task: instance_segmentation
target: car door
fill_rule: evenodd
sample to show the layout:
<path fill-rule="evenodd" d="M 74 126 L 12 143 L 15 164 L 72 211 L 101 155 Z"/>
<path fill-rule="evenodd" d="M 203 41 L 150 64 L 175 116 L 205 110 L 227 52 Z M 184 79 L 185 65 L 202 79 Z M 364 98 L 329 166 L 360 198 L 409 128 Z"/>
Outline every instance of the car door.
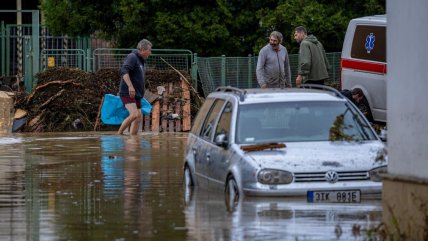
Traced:
<path fill-rule="evenodd" d="M 225 102 L 223 99 L 216 99 L 213 104 L 202 126 L 200 134 L 200 138 L 201 142 L 198 148 L 199 148 L 197 155 L 196 162 L 197 170 L 204 178 L 208 178 L 208 170 L 211 165 L 211 156 L 212 148 L 216 145 L 213 145 L 212 141 L 217 121 L 222 110 Z"/>
<path fill-rule="evenodd" d="M 210 145 L 211 146 L 209 150 L 206 154 L 208 160 L 207 163 L 208 168 L 207 170 L 208 178 L 212 181 L 209 183 L 215 186 L 219 186 L 223 189 L 227 174 L 230 161 L 230 157 L 231 153 L 229 151 L 228 146 L 223 146 L 216 144 L 216 137 L 223 134 L 225 135 L 225 139 L 228 143 L 231 138 L 231 128 L 233 108 L 233 104 L 230 102 L 226 102 L 225 106 L 222 111 L 219 118 L 213 137 L 213 139 Z"/>
<path fill-rule="evenodd" d="M 207 98 L 204 102 L 199 111 L 194 121 L 188 140 L 186 152 L 187 157 L 190 162 L 189 166 L 193 167 L 192 171 L 194 172 L 197 183 L 204 185 L 206 182 L 206 178 L 202 175 L 201 170 L 202 172 L 200 164 L 202 156 L 201 155 L 201 150 L 204 145 L 205 141 L 203 140 L 201 135 L 202 131 L 202 127 L 212 107 L 215 100 L 214 98 Z"/>

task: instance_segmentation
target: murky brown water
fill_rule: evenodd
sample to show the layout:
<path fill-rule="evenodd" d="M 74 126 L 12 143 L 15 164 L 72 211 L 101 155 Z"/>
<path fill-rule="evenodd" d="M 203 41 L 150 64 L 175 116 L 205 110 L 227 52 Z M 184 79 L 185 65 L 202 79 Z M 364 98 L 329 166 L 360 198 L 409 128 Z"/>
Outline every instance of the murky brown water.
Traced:
<path fill-rule="evenodd" d="M 133 240 L 331 240 L 364 240 L 364 229 L 371 228 L 380 223 L 382 212 L 381 201 L 375 201 L 352 205 L 331 204 L 313 205 L 301 200 L 267 199 L 243 199 L 234 210 L 228 210 L 221 192 L 197 188 L 191 192 L 184 190 L 182 186 L 182 163 L 187 134 L 146 134 L 136 137 L 114 135 L 113 133 L 50 133 L 0 136 L 0 240 L 112 240 L 116 241 Z"/>

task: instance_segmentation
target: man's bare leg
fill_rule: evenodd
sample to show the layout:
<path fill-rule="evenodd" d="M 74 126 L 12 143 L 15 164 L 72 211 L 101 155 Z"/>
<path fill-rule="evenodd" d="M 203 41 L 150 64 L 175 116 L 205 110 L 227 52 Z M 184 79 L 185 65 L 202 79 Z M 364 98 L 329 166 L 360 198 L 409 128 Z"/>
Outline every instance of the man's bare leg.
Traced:
<path fill-rule="evenodd" d="M 126 128 L 130 127 L 134 121 L 134 120 L 138 118 L 138 111 L 137 107 L 135 103 L 129 103 L 125 105 L 125 107 L 128 111 L 129 112 L 129 116 L 123 121 L 117 133 L 118 134 L 122 135 Z"/>
<path fill-rule="evenodd" d="M 137 118 L 131 123 L 130 134 L 132 135 L 136 135 L 138 134 L 139 126 L 140 128 L 140 123 L 142 120 L 142 115 L 140 110 L 138 109 L 136 110 L 138 111 Z"/>

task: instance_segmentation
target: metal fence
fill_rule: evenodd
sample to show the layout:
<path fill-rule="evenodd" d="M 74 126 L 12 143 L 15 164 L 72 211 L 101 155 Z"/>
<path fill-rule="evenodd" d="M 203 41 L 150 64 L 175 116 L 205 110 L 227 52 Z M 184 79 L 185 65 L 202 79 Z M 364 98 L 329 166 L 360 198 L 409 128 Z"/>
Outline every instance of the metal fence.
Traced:
<path fill-rule="evenodd" d="M 12 77 L 25 82 L 26 90 L 30 92 L 35 82 L 34 75 L 50 67 L 65 67 L 78 68 L 90 72 L 94 72 L 104 68 L 120 68 L 124 59 L 133 49 L 120 49 L 110 48 L 108 43 L 93 36 L 73 38 L 66 36 L 52 36 L 45 27 L 41 26 L 37 35 L 32 32 L 32 25 L 15 25 L 11 24 L 5 25 L 1 22 L 0 40 L 1 72 L 1 77 Z M 181 49 L 153 49 L 152 54 L 147 60 L 148 69 L 164 70 L 173 68 L 190 74 L 193 86 L 197 89 L 197 82 L 201 83 L 203 92 L 207 95 L 218 87 L 228 85 L 241 88 L 257 88 L 256 72 L 257 56 L 241 57 L 199 57 L 189 50 Z M 330 71 L 330 78 L 327 84 L 332 85 L 339 83 L 340 79 L 340 53 L 328 53 L 327 57 L 332 67 Z M 298 55 L 289 55 L 293 86 L 297 71 Z M 38 36 L 39 48 L 35 50 L 33 36 Z M 39 59 L 35 59 L 35 51 L 40 51 Z M 36 65 L 32 65 L 35 61 Z"/>
<path fill-rule="evenodd" d="M 78 68 L 84 70 L 86 69 L 86 54 L 84 50 L 80 49 L 43 49 L 40 55 L 41 61 L 40 66 L 42 71 L 48 68 L 53 67 L 61 67 Z"/>
<path fill-rule="evenodd" d="M 2 71 L 2 75 L 7 76 L 23 76 L 24 67 L 24 43 L 26 38 L 28 42 L 28 37 L 32 35 L 31 25 L 10 25 L 2 26 L 2 47 L 2 64 L 3 62 Z"/>
<path fill-rule="evenodd" d="M 46 27 L 35 24 L 6 24 L 2 20 L 0 23 L 0 54 L 1 78 L 7 80 L 6 83 L 9 84 L 24 81 L 26 91 L 31 91 L 35 83 L 35 77 L 37 73 L 46 69 L 50 66 L 78 68 L 87 71 L 91 71 L 92 65 L 92 58 L 91 60 L 92 49 L 110 46 L 108 42 L 98 38 L 94 35 L 83 37 L 78 37 L 72 38 L 66 35 L 60 36 L 51 35 Z M 37 19 L 39 11 L 35 11 L 34 18 Z M 33 31 L 34 26 L 38 27 L 38 31 Z"/>
<path fill-rule="evenodd" d="M 0 35 L 2 44 L 1 52 L 2 60 L 2 76 L 22 76 L 22 72 L 24 68 L 25 54 L 25 41 L 32 41 L 33 36 L 32 25 L 30 24 L 24 24 L 20 25 L 12 24 L 3 25 L 2 23 L 2 30 Z M 41 26 L 39 32 L 40 52 L 45 54 L 50 53 L 55 55 L 60 53 L 63 50 L 68 50 L 71 52 L 76 52 L 76 49 L 82 49 L 86 51 L 86 49 L 90 48 L 93 41 L 93 37 L 83 37 L 71 38 L 67 36 L 54 36 L 50 34 L 46 27 Z M 44 66 L 48 65 L 45 62 L 46 59 L 41 57 L 41 62 Z"/>
<path fill-rule="evenodd" d="M 258 86 L 255 74 L 256 65 L 257 61 L 257 57 L 227 57 L 224 56 L 220 57 L 198 57 L 197 60 L 198 72 L 204 95 L 206 96 L 213 91 L 219 86 L 232 86 L 240 88 L 250 88 Z"/>
<path fill-rule="evenodd" d="M 191 73 L 192 63 L 193 65 L 193 54 L 190 50 L 180 49 L 152 49 L 152 54 L 147 60 L 147 69 L 153 69 L 162 70 L 171 69 L 170 65 L 178 70 L 188 72 L 186 73 Z M 125 49 L 103 48 L 98 48 L 93 51 L 93 70 L 94 72 L 100 69 L 107 68 L 115 68 L 119 69 L 123 63 L 124 58 L 134 49 Z"/>
<path fill-rule="evenodd" d="M 205 96 L 212 92 L 219 86 L 225 86 L 229 85 L 234 87 L 243 88 L 254 88 L 258 86 L 256 75 L 257 56 L 241 57 L 229 57 L 223 56 L 221 57 L 198 57 L 196 61 L 198 68 L 198 72 L 203 91 Z M 328 85 L 334 85 L 340 82 L 340 60 L 341 52 L 335 52 L 333 53 L 327 53 L 327 57 L 331 67 L 329 74 L 329 78 L 327 82 Z M 298 57 L 297 53 L 296 54 L 289 55 L 292 85 L 295 86 L 295 80 L 297 75 Z"/>

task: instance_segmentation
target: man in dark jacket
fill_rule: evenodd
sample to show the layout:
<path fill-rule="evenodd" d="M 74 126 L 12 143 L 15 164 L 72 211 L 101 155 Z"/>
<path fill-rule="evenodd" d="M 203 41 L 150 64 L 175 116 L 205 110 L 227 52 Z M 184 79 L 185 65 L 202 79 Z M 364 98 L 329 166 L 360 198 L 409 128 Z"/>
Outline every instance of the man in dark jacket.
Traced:
<path fill-rule="evenodd" d="M 330 68 L 323 46 L 317 39 L 315 36 L 311 35 L 308 36 L 306 30 L 303 26 L 295 27 L 294 38 L 300 45 L 299 52 L 298 70 L 298 74 L 296 80 L 296 85 L 298 86 L 303 83 L 308 84 L 319 84 L 323 85 L 325 80 L 329 79 L 328 71 Z"/>
<path fill-rule="evenodd" d="M 352 98 L 355 104 L 365 116 L 369 122 L 373 123 L 375 121 L 374 120 L 369 103 L 362 90 L 363 89 L 358 88 L 354 88 L 351 92 L 352 94 Z"/>
<path fill-rule="evenodd" d="M 120 97 L 125 107 L 128 111 L 129 115 L 122 123 L 118 131 L 118 134 L 122 134 L 126 128 L 130 127 L 130 135 L 136 135 L 142 118 L 141 107 L 141 99 L 144 97 L 145 87 L 144 73 L 145 69 L 145 60 L 151 55 L 152 43 L 144 38 L 137 44 L 137 50 L 132 51 L 125 59 L 120 71 L 121 78 L 119 90 Z"/>
<path fill-rule="evenodd" d="M 363 89 L 358 88 L 355 88 L 351 90 L 345 89 L 339 92 L 341 93 L 341 94 L 353 102 L 365 116 L 369 122 L 373 123 L 375 121 L 374 120 L 369 103 L 362 90 Z"/>

